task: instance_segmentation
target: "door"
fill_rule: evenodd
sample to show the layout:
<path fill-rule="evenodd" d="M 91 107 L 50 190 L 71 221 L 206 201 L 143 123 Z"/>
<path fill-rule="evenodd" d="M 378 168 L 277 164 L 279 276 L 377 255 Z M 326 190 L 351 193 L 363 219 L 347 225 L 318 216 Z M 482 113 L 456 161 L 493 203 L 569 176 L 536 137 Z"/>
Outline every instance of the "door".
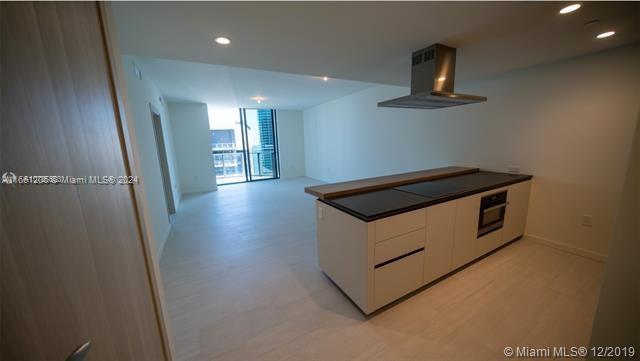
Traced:
<path fill-rule="evenodd" d="M 432 206 L 427 208 L 426 238 L 425 251 L 424 276 L 424 283 L 428 283 L 446 274 L 451 270 L 455 226 L 456 206 L 456 201 L 451 201 Z"/>
<path fill-rule="evenodd" d="M 160 115 L 152 111 L 152 118 L 154 133 L 161 173 L 163 186 L 167 208 L 169 215 L 176 212 L 172 189 L 171 181 L 168 166 L 167 154 L 165 144 Z"/>
<path fill-rule="evenodd" d="M 243 114 L 242 109 L 234 108 L 211 108 L 209 112 L 211 143 L 217 185 L 230 184 L 244 182 L 247 180 L 246 167 L 246 159 L 242 116 Z"/>
<path fill-rule="evenodd" d="M 275 119 L 274 111 L 270 109 L 243 109 L 244 117 L 244 131 L 246 148 L 248 163 L 248 181 L 278 178 L 278 164 Z"/>
<path fill-rule="evenodd" d="M 456 200 L 456 215 L 452 264 L 454 269 L 459 267 L 469 262 L 477 257 L 477 235 L 480 201 L 480 195 L 473 195 Z"/>
<path fill-rule="evenodd" d="M 2 287 L 0 360 L 63 360 L 77 347 L 87 341 L 93 343 L 86 360 L 169 360 L 169 349 L 164 337 L 158 302 L 152 287 L 153 273 L 144 257 L 148 255 L 134 199 L 135 185 L 60 184 L 34 185 L 4 184 L 0 186 L 1 212 L 1 241 Z M 20 176 L 55 175 L 79 177 L 92 175 L 117 176 L 129 174 L 129 166 L 112 78 L 98 4 L 93 2 L 1 2 L 1 73 L 0 170 Z"/>
<path fill-rule="evenodd" d="M 509 186 L 507 196 L 507 203 L 502 236 L 502 243 L 506 243 L 515 239 L 523 235 L 524 233 L 527 214 L 529 197 L 531 181 L 526 181 Z"/>

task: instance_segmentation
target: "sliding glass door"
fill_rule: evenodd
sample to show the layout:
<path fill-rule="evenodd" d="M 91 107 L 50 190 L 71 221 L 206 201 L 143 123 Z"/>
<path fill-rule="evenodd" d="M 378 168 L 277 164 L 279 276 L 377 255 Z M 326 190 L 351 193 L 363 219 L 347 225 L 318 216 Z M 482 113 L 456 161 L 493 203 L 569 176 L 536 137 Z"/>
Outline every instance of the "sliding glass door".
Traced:
<path fill-rule="evenodd" d="M 218 185 L 225 184 L 242 182 L 246 181 L 245 162 L 244 134 L 241 119 L 241 111 L 236 108 L 228 109 L 209 109 L 209 119 L 211 142 L 211 147 L 217 183 Z"/>
<path fill-rule="evenodd" d="M 242 109 L 243 113 L 247 155 L 248 163 L 248 180 L 256 180 L 278 178 L 278 161 L 274 110 L 264 109 Z"/>
<path fill-rule="evenodd" d="M 277 142 L 277 133 L 275 111 L 270 109 L 234 109 L 210 109 L 209 114 L 213 159 L 218 185 L 279 178 L 279 164 Z"/>

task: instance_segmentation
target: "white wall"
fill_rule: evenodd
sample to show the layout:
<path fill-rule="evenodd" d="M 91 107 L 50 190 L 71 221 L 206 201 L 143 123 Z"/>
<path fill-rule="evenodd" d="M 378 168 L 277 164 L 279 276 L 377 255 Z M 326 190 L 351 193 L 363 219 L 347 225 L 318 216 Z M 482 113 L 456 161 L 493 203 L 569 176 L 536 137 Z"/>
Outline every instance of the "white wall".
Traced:
<path fill-rule="evenodd" d="M 123 56 L 122 59 L 127 83 L 128 101 L 132 112 L 135 131 L 136 141 L 140 154 L 141 168 L 142 174 L 139 175 L 143 183 L 150 213 L 150 221 L 159 256 L 160 256 L 170 230 L 167 206 L 163 185 L 151 114 L 151 108 L 160 115 L 167 154 L 174 201 L 177 210 L 181 199 L 179 182 L 174 149 L 174 144 L 170 122 L 166 106 L 160 100 L 162 96 L 150 79 L 146 78 L 144 69 L 139 68 L 142 72 L 142 80 L 139 79 L 134 67 L 137 58 L 130 56 Z"/>
<path fill-rule="evenodd" d="M 207 105 L 202 103 L 176 103 L 170 102 L 168 108 L 172 125 L 181 190 L 183 194 L 198 193 L 217 190 L 213 160 L 212 156 Z"/>
<path fill-rule="evenodd" d="M 619 201 L 633 130 L 639 114 L 639 45 L 592 54 L 582 57 L 507 73 L 455 87 L 458 92 L 488 96 L 488 102 L 440 110 L 420 110 L 377 108 L 376 102 L 408 94 L 409 88 L 388 86 L 375 87 L 305 110 L 304 119 L 306 176 L 331 182 L 451 165 L 479 166 L 484 169 L 506 171 L 508 165 L 519 165 L 522 172 L 534 175 L 526 232 L 542 239 L 581 250 L 597 257 L 606 254 L 608 241 L 611 236 L 614 210 Z M 593 214 L 593 227 L 581 226 L 582 214 Z"/>
<path fill-rule="evenodd" d="M 278 145 L 280 165 L 280 177 L 285 178 L 300 177 L 305 175 L 304 137 L 303 124 L 303 116 L 302 111 L 296 110 L 277 110 Z"/>
<path fill-rule="evenodd" d="M 636 128 L 632 154 L 630 160 L 621 203 L 617 216 L 614 237 L 611 243 L 597 310 L 595 316 L 591 337 L 591 346 L 606 346 L 617 345 L 634 346 L 636 351 L 640 349 L 640 291 L 640 263 L 637 258 L 640 252 L 640 121 Z"/>

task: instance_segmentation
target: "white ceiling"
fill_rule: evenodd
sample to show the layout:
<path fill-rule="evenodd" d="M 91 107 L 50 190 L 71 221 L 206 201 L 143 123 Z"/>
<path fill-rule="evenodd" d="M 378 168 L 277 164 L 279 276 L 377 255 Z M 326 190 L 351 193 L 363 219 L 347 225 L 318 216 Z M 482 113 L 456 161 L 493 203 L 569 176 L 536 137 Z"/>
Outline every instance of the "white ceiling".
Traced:
<path fill-rule="evenodd" d="M 168 101 L 193 101 L 206 103 L 214 107 L 254 107 L 258 106 L 280 109 L 302 109 L 353 93 L 371 86 L 372 84 L 345 80 L 331 79 L 325 82 L 321 77 L 316 77 L 240 68 L 224 66 L 153 58 L 134 57 L 134 61 L 141 69 L 144 77 L 151 79 Z M 266 98 L 258 105 L 253 98 L 258 96 Z"/>
<path fill-rule="evenodd" d="M 640 40 L 640 2 L 584 2 L 581 9 L 569 15 L 559 15 L 558 11 L 567 2 L 188 2 L 114 2 L 113 7 L 121 37 L 120 44 L 123 53 L 153 58 L 161 58 L 317 76 L 326 75 L 336 78 L 386 84 L 409 85 L 411 51 L 438 42 L 458 48 L 456 80 L 462 81 L 609 48 Z M 609 39 L 595 40 L 595 33 L 614 28 L 618 33 Z M 225 47 L 214 44 L 212 38 L 224 34 L 234 41 Z M 591 19 L 599 19 L 598 24 L 584 25 Z"/>

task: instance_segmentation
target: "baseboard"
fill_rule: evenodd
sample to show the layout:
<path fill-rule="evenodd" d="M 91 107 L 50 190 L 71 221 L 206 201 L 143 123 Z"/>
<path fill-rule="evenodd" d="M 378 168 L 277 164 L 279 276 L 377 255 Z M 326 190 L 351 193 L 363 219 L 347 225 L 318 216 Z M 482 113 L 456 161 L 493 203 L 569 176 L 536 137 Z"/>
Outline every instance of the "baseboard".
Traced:
<path fill-rule="evenodd" d="M 530 234 L 525 234 L 525 238 L 541 244 L 542 244 L 564 251 L 581 256 L 594 260 L 602 262 L 606 262 L 607 256 L 603 254 L 580 248 L 564 244 L 542 237 Z"/>
<path fill-rule="evenodd" d="M 207 193 L 214 192 L 218 190 L 218 186 L 214 187 L 216 188 L 197 189 L 193 189 L 187 190 L 182 191 L 182 195 L 185 196 L 190 196 L 199 195 Z"/>

